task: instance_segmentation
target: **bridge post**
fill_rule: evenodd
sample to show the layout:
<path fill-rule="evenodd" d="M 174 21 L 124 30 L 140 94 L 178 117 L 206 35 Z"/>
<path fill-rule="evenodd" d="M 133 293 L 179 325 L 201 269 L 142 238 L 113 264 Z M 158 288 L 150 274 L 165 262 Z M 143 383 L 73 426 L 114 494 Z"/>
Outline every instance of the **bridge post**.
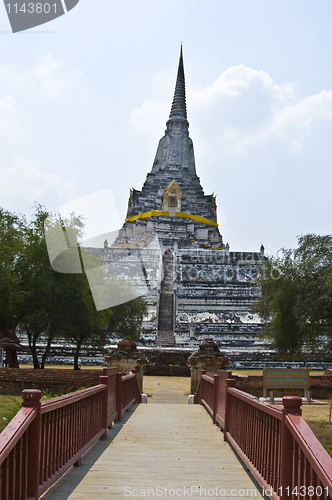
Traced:
<path fill-rule="evenodd" d="M 38 499 L 39 497 L 38 491 L 39 487 L 40 448 L 41 434 L 41 391 L 31 389 L 27 389 L 22 391 L 22 400 L 23 398 L 22 407 L 35 408 L 35 419 L 31 422 L 28 437 L 28 468 L 27 475 L 28 479 L 27 490 L 27 497 L 33 499 Z"/>
<path fill-rule="evenodd" d="M 227 436 L 226 434 L 229 430 L 229 412 L 230 406 L 228 389 L 235 386 L 235 379 L 227 379 L 226 382 L 225 401 L 225 415 L 224 434 L 224 441 L 227 441 Z"/>
<path fill-rule="evenodd" d="M 121 421 L 122 415 L 122 374 L 120 371 L 117 375 L 117 421 Z"/>
<path fill-rule="evenodd" d="M 216 415 L 218 403 L 218 386 L 219 378 L 217 374 L 215 374 L 214 377 L 214 391 L 213 406 L 213 422 L 215 425 L 216 421 Z"/>
<path fill-rule="evenodd" d="M 103 426 L 105 430 L 104 434 L 102 435 L 100 439 L 102 440 L 107 438 L 108 418 L 108 405 L 109 385 L 109 380 L 108 376 L 100 376 L 99 379 L 99 384 L 103 384 L 107 387 L 106 388 L 103 394 L 102 407 L 102 416 Z"/>
<path fill-rule="evenodd" d="M 141 403 L 142 401 L 142 395 L 139 384 L 138 376 L 138 372 L 136 368 L 132 369 L 132 374 L 133 372 L 136 376 L 137 388 L 134 392 L 133 396 L 135 396 L 135 402 L 137 403 Z M 143 386 L 143 381 L 142 384 Z M 135 388 L 136 389 L 136 385 Z"/>
<path fill-rule="evenodd" d="M 282 421 L 281 444 L 281 458 L 280 481 L 280 500 L 285 500 L 290 498 L 290 490 L 292 486 L 293 458 L 293 438 L 291 433 L 286 424 L 286 417 L 288 414 L 297 415 L 301 415 L 301 410 L 302 398 L 293 396 L 294 397 L 283 397 L 282 402 L 284 407 L 282 411 Z"/>
<path fill-rule="evenodd" d="M 204 385 L 202 381 L 202 375 L 206 375 L 206 371 L 207 370 L 203 369 L 201 371 L 201 378 L 199 383 L 199 387 L 200 391 L 199 396 L 200 403 L 201 405 L 201 400 L 204 399 L 204 392 L 203 387 Z"/>

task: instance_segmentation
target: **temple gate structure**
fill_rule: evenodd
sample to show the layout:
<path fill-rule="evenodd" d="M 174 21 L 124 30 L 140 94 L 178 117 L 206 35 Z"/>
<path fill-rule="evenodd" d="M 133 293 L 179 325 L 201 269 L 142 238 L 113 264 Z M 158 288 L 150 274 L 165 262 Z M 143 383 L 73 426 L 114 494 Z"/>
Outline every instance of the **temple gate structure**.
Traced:
<path fill-rule="evenodd" d="M 162 265 L 161 280 L 154 283 L 148 280 L 148 265 L 143 270 L 148 289 L 144 297 L 148 305 L 148 312 L 143 322 L 140 340 L 144 345 L 179 346 L 195 347 L 206 337 L 212 338 L 221 348 L 239 346 L 251 349 L 257 340 L 257 334 L 262 328 L 260 319 L 251 310 L 252 303 L 260 294 L 254 283 L 258 267 L 265 260 L 263 244 L 258 252 L 231 252 L 229 245 L 224 243 L 218 228 L 216 198 L 214 194 L 205 195 L 196 171 L 193 143 L 188 132 L 184 67 L 181 47 L 174 97 L 164 136 L 160 140 L 152 167 L 141 190 L 131 189 L 129 199 L 127 217 L 114 243 L 110 245 L 105 241 L 104 248 L 95 250 L 104 266 L 125 255 L 128 259 L 138 253 L 144 242 L 157 236 L 159 243 Z"/>

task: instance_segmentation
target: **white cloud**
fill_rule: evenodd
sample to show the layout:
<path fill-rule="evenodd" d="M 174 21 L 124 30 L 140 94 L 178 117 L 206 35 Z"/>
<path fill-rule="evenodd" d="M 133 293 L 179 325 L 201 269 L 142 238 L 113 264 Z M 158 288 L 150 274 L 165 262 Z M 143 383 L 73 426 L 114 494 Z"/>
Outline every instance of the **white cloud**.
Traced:
<path fill-rule="evenodd" d="M 7 94 L 4 97 L 0 98 L 0 131 L 1 135 L 5 137 L 7 141 L 8 140 L 12 140 L 15 135 L 15 129 L 14 122 L 16 118 L 17 113 L 16 106 L 16 102 L 13 96 Z"/>
<path fill-rule="evenodd" d="M 332 91 L 323 90 L 319 93 L 303 97 L 298 95 L 296 85 L 292 83 L 277 84 L 267 72 L 240 65 L 229 68 L 218 77 L 211 85 L 199 90 L 187 89 L 187 95 L 189 120 L 195 132 L 195 143 L 199 148 L 201 153 L 211 158 L 218 158 L 220 154 L 235 158 L 244 158 L 249 154 L 263 148 L 281 148 L 293 154 L 298 153 L 311 133 L 313 125 L 318 120 L 332 120 Z M 134 110 L 129 123 L 140 131 L 149 132 L 154 129 L 167 117 L 168 105 L 152 101 L 144 101 L 141 107 Z"/>
<path fill-rule="evenodd" d="M 299 153 L 306 139 L 311 132 L 313 123 L 317 120 L 332 120 L 332 93 L 324 90 L 317 94 L 301 98 L 296 93 L 296 86 L 290 83 L 276 84 L 268 73 L 243 66 L 228 68 L 210 87 L 197 91 L 188 90 L 194 114 L 208 116 L 208 125 L 204 123 L 206 130 L 215 130 L 208 138 L 198 124 L 198 129 L 204 137 L 206 150 L 213 150 L 216 155 L 220 154 L 220 150 L 230 156 L 243 158 L 251 152 L 263 148 L 285 148 L 292 153 Z"/>
<path fill-rule="evenodd" d="M 101 100 L 80 71 L 67 69 L 61 60 L 49 53 L 25 67 L 12 64 L 0 64 L 0 149 L 2 154 L 0 171 L 2 191 L 0 205 L 7 209 L 24 212 L 28 211 L 34 201 L 44 203 L 47 208 L 55 207 L 77 196 L 76 189 L 82 181 L 82 172 L 89 174 L 91 179 L 91 157 L 95 157 L 95 151 L 99 151 L 98 142 L 104 122 L 101 116 L 108 108 L 108 104 Z M 95 144 L 95 149 L 90 147 L 91 142 Z"/>
<path fill-rule="evenodd" d="M 0 173 L 2 194 L 1 197 L 1 206 L 5 207 L 11 206 L 13 201 L 19 201 L 20 204 L 32 205 L 36 201 L 46 204 L 50 197 L 60 203 L 75 197 L 75 182 L 72 180 L 67 180 L 63 174 L 58 175 L 53 173 L 43 173 L 41 166 L 38 162 L 23 158 L 15 157 L 12 166 L 7 169 L 0 167 Z"/>
<path fill-rule="evenodd" d="M 196 101 L 201 103 L 205 106 L 214 102 L 221 95 L 235 98 L 240 97 L 253 88 L 259 88 L 264 92 L 279 100 L 288 100 L 294 96 L 294 84 L 288 84 L 278 85 L 273 83 L 273 78 L 267 73 L 261 70 L 255 70 L 243 65 L 238 66 L 232 66 L 222 73 L 212 85 L 197 91 L 189 89 L 190 94 Z"/>
<path fill-rule="evenodd" d="M 169 113 L 168 104 L 153 101 L 145 100 L 142 105 L 134 110 L 129 121 L 129 125 L 137 130 L 142 133 L 146 133 L 154 132 L 159 125 L 164 122 Z"/>
<path fill-rule="evenodd" d="M 65 87 L 65 82 L 64 75 L 60 73 L 63 69 L 63 65 L 62 61 L 58 60 L 51 53 L 46 56 L 39 57 L 39 61 L 32 69 L 30 74 L 33 78 L 41 87 L 46 96 L 54 97 L 63 91 Z"/>
<path fill-rule="evenodd" d="M 302 147 L 306 137 L 310 135 L 314 121 L 319 120 L 332 120 L 332 91 L 323 90 L 320 93 L 303 98 L 296 104 L 282 108 L 274 115 L 269 128 L 268 133 L 272 136 L 273 134 L 283 142 L 289 146 L 293 152 L 299 151 Z"/>

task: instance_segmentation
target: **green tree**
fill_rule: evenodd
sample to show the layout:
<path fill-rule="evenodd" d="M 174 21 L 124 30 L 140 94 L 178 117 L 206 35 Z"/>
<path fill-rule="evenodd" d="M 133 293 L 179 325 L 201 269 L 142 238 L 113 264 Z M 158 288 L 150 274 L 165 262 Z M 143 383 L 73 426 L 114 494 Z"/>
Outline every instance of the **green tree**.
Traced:
<path fill-rule="evenodd" d="M 56 338 L 65 338 L 76 344 L 76 349 L 74 357 L 74 369 L 79 369 L 78 360 L 80 350 L 83 344 L 104 345 L 106 341 L 106 327 L 108 323 L 109 312 L 96 312 L 86 274 L 82 271 L 80 261 L 76 259 L 78 255 L 78 244 L 82 235 L 83 225 L 81 218 L 73 214 L 69 219 L 61 221 L 60 226 L 58 217 L 52 217 L 42 206 L 37 206 L 34 217 L 29 226 L 29 232 L 27 241 L 26 256 L 22 272 L 25 285 L 29 290 L 27 297 L 23 326 L 28 336 L 30 349 L 32 353 L 35 368 L 44 367 L 51 346 Z M 68 247 L 66 251 L 61 251 L 51 265 L 45 235 L 45 223 L 46 219 L 50 237 L 49 242 L 54 249 L 63 239 L 67 240 Z M 40 365 L 37 355 L 36 345 L 42 341 L 46 342 Z M 65 272 L 58 272 L 52 268 L 63 270 Z"/>
<path fill-rule="evenodd" d="M 104 347 L 111 330 L 115 330 L 119 336 L 129 336 L 137 338 L 140 330 L 140 325 L 146 309 L 145 301 L 139 298 L 112 308 L 105 308 L 97 311 L 86 272 L 89 271 L 90 281 L 92 280 L 94 293 L 100 298 L 104 299 L 105 304 L 109 304 L 109 297 L 114 295 L 127 297 L 130 283 L 105 274 L 98 257 L 85 249 L 81 250 L 77 245 L 80 241 L 82 224 L 81 220 L 73 214 L 70 220 L 63 221 L 64 232 L 66 236 L 69 249 L 61 253 L 52 264 L 55 269 L 68 270 L 64 273 L 55 273 L 58 279 L 63 285 L 61 291 L 56 300 L 56 304 L 61 317 L 62 325 L 60 325 L 61 335 L 76 346 L 74 357 L 74 369 L 79 370 L 79 356 L 82 346 Z M 74 263 L 79 248 L 80 263 Z M 51 242 L 57 246 L 57 237 L 55 231 L 55 240 Z M 48 220 L 48 226 L 52 225 L 52 220 Z M 76 272 L 70 271 L 76 267 Z"/>
<path fill-rule="evenodd" d="M 15 330 L 22 313 L 22 304 L 25 292 L 22 286 L 22 280 L 20 272 L 20 264 L 24 256 L 24 252 L 26 237 L 26 221 L 24 217 L 19 215 L 13 214 L 1 208 L 0 209 L 0 332 L 8 324 L 11 329 Z"/>
<path fill-rule="evenodd" d="M 292 359 L 300 356 L 305 352 L 317 352 L 330 349 L 332 334 L 332 235 L 322 236 L 311 234 L 298 237 L 298 246 L 295 250 L 287 249 L 282 249 L 276 257 L 271 257 L 263 264 L 258 280 L 258 284 L 261 290 L 261 296 L 255 304 L 254 309 L 266 324 L 262 336 L 272 340 L 272 344 L 283 357 Z"/>
<path fill-rule="evenodd" d="M 45 238 L 44 227 L 44 222 L 49 215 L 46 209 L 40 205 L 37 205 L 32 219 L 27 226 L 24 253 L 20 263 L 21 286 L 24 291 L 23 309 L 20 321 L 20 329 L 25 331 L 28 337 L 29 346 L 33 359 L 34 368 L 43 368 L 51 346 L 55 339 L 61 335 L 64 326 L 62 306 L 62 298 L 66 285 L 63 276 L 53 270 L 50 264 Z M 37 354 L 37 344 L 46 343 L 40 364 Z"/>
<path fill-rule="evenodd" d="M 139 297 L 130 301 L 112 308 L 108 328 L 110 332 L 121 338 L 128 337 L 133 340 L 138 340 L 140 332 L 141 325 L 144 315 L 147 311 L 147 305 L 145 301 L 142 297 Z"/>
<path fill-rule="evenodd" d="M 107 298 L 109 293 L 127 296 L 130 284 L 122 281 L 116 282 L 112 279 L 105 280 L 99 260 L 94 255 L 84 254 L 84 267 L 78 245 L 81 239 L 83 228 L 82 218 L 73 215 L 59 224 L 59 218 L 51 216 L 43 206 L 36 205 L 34 214 L 29 224 L 24 218 L 0 209 L 0 330 L 8 324 L 13 328 L 26 333 L 35 368 L 43 368 L 53 342 L 60 337 L 76 344 L 74 359 L 74 369 L 79 369 L 78 362 L 80 350 L 83 345 L 104 346 L 110 333 L 115 333 L 120 337 L 127 336 L 138 338 L 141 322 L 146 309 L 145 301 L 139 298 L 113 308 L 97 311 L 84 268 L 93 269 L 99 293 Z M 37 352 L 37 345 L 44 344 L 44 350 L 40 361 Z M 47 242 L 45 236 L 45 223 L 46 219 L 49 232 Z M 51 264 L 49 256 L 54 251 Z M 65 248 L 62 241 L 66 241 Z"/>
<path fill-rule="evenodd" d="M 74 356 L 74 370 L 79 370 L 79 355 L 82 346 L 97 346 L 101 347 L 106 344 L 107 336 L 107 328 L 111 314 L 110 310 L 97 311 L 94 302 L 86 275 L 86 273 L 74 274 L 64 275 L 66 284 L 64 292 L 61 298 L 61 308 L 63 316 L 64 326 L 62 331 L 64 338 L 76 345 Z"/>
<path fill-rule="evenodd" d="M 135 340 L 139 337 L 141 323 L 146 309 L 146 302 L 140 297 L 114 307 L 97 311 L 95 305 L 86 274 L 84 271 L 82 274 L 74 274 L 66 276 L 66 289 L 62 299 L 64 302 L 64 314 L 66 318 L 64 332 L 66 338 L 77 345 L 74 356 L 74 369 L 78 371 L 79 367 L 78 359 L 81 347 L 84 346 L 103 347 L 112 333 L 121 338 L 127 336 Z M 101 285 L 103 295 L 109 291 L 114 294 L 114 283 L 112 279 L 111 287 Z M 91 266 L 93 263 L 97 266 L 94 270 L 102 272 L 99 261 L 95 262 L 95 257 L 91 255 Z M 122 284 L 117 283 L 116 287 L 121 295 Z M 85 255 L 85 264 L 87 264 L 87 258 Z"/>

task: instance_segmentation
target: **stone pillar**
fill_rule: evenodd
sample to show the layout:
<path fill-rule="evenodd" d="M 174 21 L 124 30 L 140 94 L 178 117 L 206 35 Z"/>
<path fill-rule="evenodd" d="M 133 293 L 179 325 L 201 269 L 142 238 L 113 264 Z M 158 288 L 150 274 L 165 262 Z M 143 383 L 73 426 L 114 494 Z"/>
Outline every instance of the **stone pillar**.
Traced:
<path fill-rule="evenodd" d="M 135 342 L 126 337 L 118 343 L 118 347 L 112 350 L 112 352 L 108 355 L 104 357 L 109 367 L 118 367 L 120 372 L 124 375 L 129 374 L 133 369 L 137 369 L 137 378 L 141 393 L 142 392 L 144 368 L 147 363 L 147 359 L 141 352 L 137 350 L 137 346 Z"/>
<path fill-rule="evenodd" d="M 206 370 L 206 376 L 214 377 L 218 370 L 226 368 L 230 361 L 228 357 L 223 355 L 220 351 L 217 345 L 212 338 L 206 338 L 200 345 L 198 350 L 193 353 L 188 359 L 188 362 L 190 366 L 191 374 L 191 386 L 190 393 L 193 394 L 196 392 L 201 374 L 201 370 Z"/>

